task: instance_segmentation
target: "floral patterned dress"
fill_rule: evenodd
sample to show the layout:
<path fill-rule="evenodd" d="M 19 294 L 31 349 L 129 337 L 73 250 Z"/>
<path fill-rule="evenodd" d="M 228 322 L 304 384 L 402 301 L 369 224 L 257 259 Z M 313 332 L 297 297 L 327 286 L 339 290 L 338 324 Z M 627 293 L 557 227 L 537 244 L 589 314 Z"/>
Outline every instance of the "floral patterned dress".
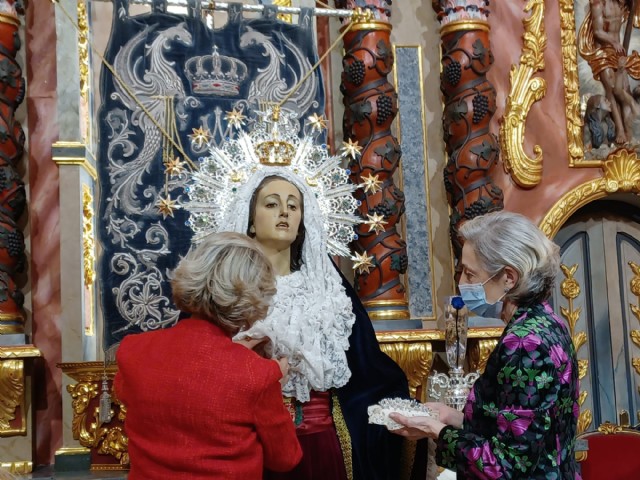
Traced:
<path fill-rule="evenodd" d="M 574 445 L 579 408 L 578 399 L 579 392 L 577 360 L 571 337 L 565 323 L 557 317 L 546 302 L 531 308 L 519 309 L 507 325 L 495 349 L 489 357 L 485 371 L 475 383 L 464 410 L 464 421 L 461 430 L 447 425 L 442 431 L 437 441 L 437 464 L 458 472 L 458 479 L 520 479 L 571 480 L 580 479 L 574 453 Z"/>

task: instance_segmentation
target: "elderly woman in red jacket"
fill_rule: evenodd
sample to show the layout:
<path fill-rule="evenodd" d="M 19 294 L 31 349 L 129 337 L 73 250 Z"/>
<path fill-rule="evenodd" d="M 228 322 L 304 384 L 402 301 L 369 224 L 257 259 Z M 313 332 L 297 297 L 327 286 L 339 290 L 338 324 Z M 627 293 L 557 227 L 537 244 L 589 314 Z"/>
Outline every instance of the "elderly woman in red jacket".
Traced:
<path fill-rule="evenodd" d="M 117 357 L 119 371 L 115 379 L 116 394 L 127 410 L 126 428 L 131 465 L 130 480 L 147 479 L 218 479 L 262 479 L 263 468 L 279 471 L 291 470 L 300 460 L 302 455 L 291 418 L 282 401 L 280 382 L 287 367 L 286 360 L 267 360 L 244 346 L 232 342 L 231 336 L 266 316 L 275 288 L 274 273 L 270 263 L 254 240 L 242 234 L 220 233 L 209 237 L 188 253 L 175 270 L 172 282 L 174 300 L 180 309 L 192 315 L 172 328 L 127 336 L 120 345 Z"/>

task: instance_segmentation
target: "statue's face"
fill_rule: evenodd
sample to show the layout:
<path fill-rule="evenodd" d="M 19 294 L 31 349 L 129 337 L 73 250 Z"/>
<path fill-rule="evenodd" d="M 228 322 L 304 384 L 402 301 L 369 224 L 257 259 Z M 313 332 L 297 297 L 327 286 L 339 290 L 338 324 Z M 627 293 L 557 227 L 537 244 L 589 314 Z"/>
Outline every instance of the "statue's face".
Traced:
<path fill-rule="evenodd" d="M 265 246 L 272 249 L 283 250 L 290 247 L 296 238 L 302 217 L 302 197 L 297 187 L 285 180 L 278 179 L 268 182 L 258 193 L 255 209 L 254 219 L 255 239 Z"/>

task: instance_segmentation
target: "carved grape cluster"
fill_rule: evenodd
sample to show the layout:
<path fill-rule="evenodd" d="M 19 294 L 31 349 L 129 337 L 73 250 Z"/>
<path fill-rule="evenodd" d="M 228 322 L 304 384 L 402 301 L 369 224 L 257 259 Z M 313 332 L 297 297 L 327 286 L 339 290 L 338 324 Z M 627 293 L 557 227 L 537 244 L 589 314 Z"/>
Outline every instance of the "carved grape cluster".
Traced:
<path fill-rule="evenodd" d="M 475 124 L 479 123 L 484 117 L 487 114 L 488 110 L 489 101 L 487 96 L 480 94 L 478 94 L 473 97 L 472 103 L 473 105 L 473 117 L 472 121 Z"/>
<path fill-rule="evenodd" d="M 356 59 L 347 67 L 346 71 L 349 81 L 355 85 L 359 85 L 363 82 L 365 74 L 365 65 L 362 60 Z"/>
<path fill-rule="evenodd" d="M 487 213 L 488 208 L 487 202 L 481 200 L 477 200 L 466 207 L 464 214 L 465 219 L 471 219 L 484 214 Z"/>
<path fill-rule="evenodd" d="M 458 84 L 461 78 L 462 69 L 461 68 L 461 64 L 457 61 L 453 60 L 445 66 L 444 73 L 446 81 L 451 85 L 454 86 Z"/>
<path fill-rule="evenodd" d="M 393 113 L 393 105 L 392 98 L 387 95 L 381 95 L 376 99 L 377 112 L 377 116 L 376 123 L 379 125 L 385 122 Z"/>
<path fill-rule="evenodd" d="M 372 209 L 373 213 L 384 216 L 385 218 L 386 219 L 390 217 L 394 214 L 394 210 L 393 206 L 390 202 L 384 201 L 378 204 Z"/>
<path fill-rule="evenodd" d="M 15 258 L 19 257 L 22 253 L 24 248 L 24 243 L 23 234 L 18 230 L 14 230 L 9 232 L 7 236 L 7 249 L 10 256 Z"/>

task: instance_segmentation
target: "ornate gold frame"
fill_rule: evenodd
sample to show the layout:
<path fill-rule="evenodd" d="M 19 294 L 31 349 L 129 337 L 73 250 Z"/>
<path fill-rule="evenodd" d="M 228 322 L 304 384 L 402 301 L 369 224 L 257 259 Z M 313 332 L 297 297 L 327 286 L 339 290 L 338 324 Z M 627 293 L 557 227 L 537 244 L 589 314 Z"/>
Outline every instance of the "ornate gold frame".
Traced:
<path fill-rule="evenodd" d="M 553 238 L 574 212 L 583 206 L 593 201 L 600 199 L 617 192 L 640 194 L 640 161 L 635 152 L 624 149 L 619 149 L 611 154 L 599 165 L 605 176 L 588 181 L 576 187 L 561 197 L 549 211 L 539 224 L 540 228 L 549 238 Z"/>

